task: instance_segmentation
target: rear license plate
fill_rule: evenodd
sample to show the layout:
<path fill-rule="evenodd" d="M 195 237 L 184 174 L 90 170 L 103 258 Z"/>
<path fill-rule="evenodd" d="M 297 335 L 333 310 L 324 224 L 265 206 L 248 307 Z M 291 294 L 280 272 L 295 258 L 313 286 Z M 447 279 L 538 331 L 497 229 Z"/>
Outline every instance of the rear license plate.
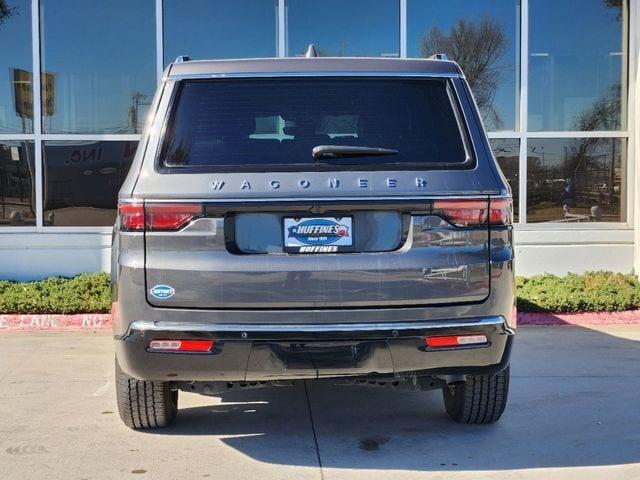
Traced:
<path fill-rule="evenodd" d="M 331 253 L 352 251 L 353 247 L 352 217 L 312 217 L 298 218 L 284 217 L 284 251 L 294 253 Z"/>

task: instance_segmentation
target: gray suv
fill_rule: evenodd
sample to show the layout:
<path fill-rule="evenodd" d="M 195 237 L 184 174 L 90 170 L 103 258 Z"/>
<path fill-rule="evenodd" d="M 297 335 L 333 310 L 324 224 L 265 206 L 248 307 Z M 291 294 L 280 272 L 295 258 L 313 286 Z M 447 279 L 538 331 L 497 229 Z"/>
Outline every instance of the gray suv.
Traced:
<path fill-rule="evenodd" d="M 511 191 L 493 156 L 468 84 L 456 63 L 437 57 L 430 59 L 312 58 L 191 61 L 183 57 L 168 67 L 151 107 L 148 123 L 128 175 L 119 194 L 118 217 L 113 239 L 112 282 L 118 408 L 123 422 L 131 428 L 166 427 L 176 416 L 179 390 L 210 395 L 260 386 L 285 386 L 304 379 L 325 379 L 342 384 L 388 386 L 403 389 L 442 389 L 446 410 L 453 420 L 466 423 L 496 422 L 505 408 L 509 378 L 509 357 L 515 329 Z"/>

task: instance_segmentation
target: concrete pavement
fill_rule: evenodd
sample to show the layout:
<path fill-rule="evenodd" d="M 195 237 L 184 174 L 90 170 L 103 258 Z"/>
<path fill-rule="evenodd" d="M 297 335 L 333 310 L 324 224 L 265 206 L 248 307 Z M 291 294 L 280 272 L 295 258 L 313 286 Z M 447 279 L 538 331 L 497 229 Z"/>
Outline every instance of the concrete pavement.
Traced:
<path fill-rule="evenodd" d="M 181 393 L 179 418 L 171 428 L 155 432 L 134 432 L 121 425 L 115 407 L 112 343 L 107 333 L 0 333 L 0 479 L 16 479 L 205 478 L 236 479 L 359 479 L 386 478 L 595 479 L 640 478 L 640 326 L 600 326 L 589 329 L 578 327 L 521 327 L 514 351 L 510 402 L 500 423 L 488 426 L 465 426 L 452 423 L 446 417 L 439 392 L 410 392 L 367 387 L 341 387 L 311 382 L 294 387 L 251 390 L 211 398 Z"/>

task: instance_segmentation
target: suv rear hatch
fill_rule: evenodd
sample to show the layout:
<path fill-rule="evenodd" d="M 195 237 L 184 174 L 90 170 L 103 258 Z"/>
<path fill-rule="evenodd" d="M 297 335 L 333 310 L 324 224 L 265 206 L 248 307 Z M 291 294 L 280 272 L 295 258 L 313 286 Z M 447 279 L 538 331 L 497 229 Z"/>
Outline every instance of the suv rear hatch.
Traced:
<path fill-rule="evenodd" d="M 164 139 L 155 159 L 154 183 L 167 190 L 143 193 L 147 300 L 153 306 L 204 309 L 327 308 L 415 306 L 483 301 L 490 289 L 489 223 L 505 222 L 508 203 L 480 193 L 497 185 L 482 186 L 488 176 L 480 174 L 460 104 L 451 80 L 430 78 L 312 78 L 187 80 L 178 82 L 164 131 Z M 199 186 L 205 178 L 210 188 L 205 194 Z"/>

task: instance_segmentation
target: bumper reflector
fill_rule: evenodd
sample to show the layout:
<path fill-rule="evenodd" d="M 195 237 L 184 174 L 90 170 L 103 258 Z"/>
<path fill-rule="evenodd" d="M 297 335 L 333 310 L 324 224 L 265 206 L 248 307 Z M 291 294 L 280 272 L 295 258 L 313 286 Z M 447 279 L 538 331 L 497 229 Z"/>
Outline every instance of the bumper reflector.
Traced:
<path fill-rule="evenodd" d="M 484 344 L 488 342 L 486 335 L 480 334 L 469 334 L 465 335 L 436 336 L 424 338 L 426 345 L 430 348 L 442 348 Z"/>
<path fill-rule="evenodd" d="M 214 340 L 152 340 L 149 344 L 149 349 L 155 351 L 191 352 L 210 352 L 214 344 Z"/>

